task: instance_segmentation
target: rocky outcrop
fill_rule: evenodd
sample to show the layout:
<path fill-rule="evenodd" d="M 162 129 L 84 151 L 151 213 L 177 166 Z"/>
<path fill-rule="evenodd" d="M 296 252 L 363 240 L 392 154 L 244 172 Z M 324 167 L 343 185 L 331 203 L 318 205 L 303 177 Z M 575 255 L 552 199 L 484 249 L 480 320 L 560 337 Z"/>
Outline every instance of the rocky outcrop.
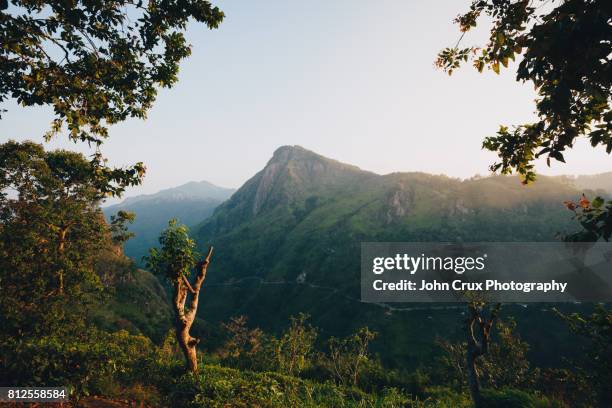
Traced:
<path fill-rule="evenodd" d="M 408 215 L 414 203 L 414 191 L 404 184 L 400 184 L 387 195 L 386 204 L 385 208 L 387 208 L 386 215 L 386 220 L 388 224 L 398 219 Z"/>

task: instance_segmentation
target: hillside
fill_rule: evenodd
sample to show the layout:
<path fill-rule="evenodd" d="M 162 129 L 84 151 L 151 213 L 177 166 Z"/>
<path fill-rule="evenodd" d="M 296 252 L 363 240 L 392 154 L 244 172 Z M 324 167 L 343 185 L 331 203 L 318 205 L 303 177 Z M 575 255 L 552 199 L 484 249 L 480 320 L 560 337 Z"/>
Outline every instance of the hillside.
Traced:
<path fill-rule="evenodd" d="M 419 363 L 432 351 L 435 336 L 454 332 L 462 324 L 461 309 L 449 307 L 433 311 L 429 305 L 396 305 L 392 307 L 360 303 L 359 281 L 360 241 L 553 241 L 557 233 L 574 228 L 570 215 L 561 203 L 580 194 L 567 180 L 543 177 L 533 186 L 523 187 L 516 177 L 494 176 L 463 181 L 420 173 L 398 173 L 379 175 L 323 157 L 300 147 L 285 146 L 278 149 L 265 167 L 248 181 L 227 201 L 218 207 L 212 216 L 193 231 L 201 247 L 212 243 L 217 250 L 208 276 L 204 308 L 207 319 L 222 320 L 238 314 L 248 315 L 253 324 L 276 331 L 290 315 L 303 311 L 311 314 L 316 325 L 322 327 L 323 335 L 339 335 L 366 324 L 383 333 L 386 344 L 378 343 L 378 350 L 392 361 Z"/>
<path fill-rule="evenodd" d="M 149 248 L 156 245 L 159 233 L 171 218 L 176 218 L 182 223 L 189 225 L 194 225 L 208 217 L 219 204 L 231 196 L 234 190 L 220 187 L 205 181 L 191 182 L 177 187 L 159 191 L 158 193 L 128 198 L 121 203 L 103 208 L 104 213 L 107 219 L 121 209 L 136 213 L 136 220 L 129 228 L 136 235 L 125 244 L 125 253 L 139 263 L 142 257 L 147 254 Z"/>
<path fill-rule="evenodd" d="M 603 173 L 594 175 L 582 175 L 572 178 L 572 180 L 578 188 L 591 190 L 596 191 L 604 191 L 606 195 L 612 196 L 612 172 Z"/>

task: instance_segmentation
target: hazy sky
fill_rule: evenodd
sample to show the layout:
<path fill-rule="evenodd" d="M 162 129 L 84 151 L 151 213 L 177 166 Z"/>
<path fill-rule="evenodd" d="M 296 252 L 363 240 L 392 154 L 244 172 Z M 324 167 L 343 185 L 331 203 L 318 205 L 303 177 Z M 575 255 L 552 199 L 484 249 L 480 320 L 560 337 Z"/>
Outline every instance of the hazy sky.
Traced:
<path fill-rule="evenodd" d="M 207 180 L 222 186 L 237 187 L 263 167 L 276 148 L 282 145 L 300 145 L 323 155 L 382 174 L 397 171 L 422 171 L 462 177 L 488 173 L 487 168 L 496 156 L 481 150 L 482 138 L 495 133 L 499 124 L 520 124 L 533 118 L 535 96 L 531 84 L 518 84 L 509 69 L 498 76 L 490 72 L 480 75 L 467 67 L 450 77 L 434 68 L 433 63 L 438 50 L 457 41 L 458 30 L 451 20 L 468 6 L 468 1 L 367 0 L 279 1 L 215 1 L 227 14 L 219 30 L 209 31 L 202 26 L 192 25 L 187 35 L 193 46 L 193 54 L 181 67 L 180 80 L 175 88 L 161 92 L 146 121 L 134 119 L 113 127 L 102 152 L 116 165 L 125 165 L 144 160 L 148 170 L 144 185 L 128 191 L 127 196 L 152 192 L 194 180 Z M 51 111 L 44 109 L 24 109 L 8 103 L 8 111 L 0 122 L 1 138 L 42 140 L 42 135 L 52 118 Z M 594 150 L 582 141 L 572 153 L 566 154 L 567 165 L 556 164 L 551 168 L 539 167 L 546 174 L 585 174 L 610 171 L 612 160 L 603 149 Z M 481 43 L 486 33 L 482 31 L 467 36 L 465 44 Z M 49 145 L 74 148 L 64 137 Z"/>

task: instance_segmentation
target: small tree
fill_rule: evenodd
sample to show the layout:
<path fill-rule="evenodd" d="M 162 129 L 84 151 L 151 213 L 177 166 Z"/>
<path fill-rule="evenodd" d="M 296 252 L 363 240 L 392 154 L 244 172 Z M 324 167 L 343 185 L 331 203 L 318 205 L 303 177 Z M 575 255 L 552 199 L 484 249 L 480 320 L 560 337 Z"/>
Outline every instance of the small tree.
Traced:
<path fill-rule="evenodd" d="M 478 361 L 478 371 L 479 377 L 485 387 L 500 388 L 522 388 L 533 383 L 537 372 L 530 369 L 530 365 L 527 355 L 529 346 L 516 331 L 516 321 L 512 318 L 504 320 L 498 319 L 495 324 L 496 334 L 490 344 L 488 353 Z M 439 338 L 436 343 L 444 352 L 441 361 L 447 374 L 447 379 L 458 386 L 459 391 L 463 390 L 467 376 L 466 358 L 467 342 L 454 343 Z"/>
<path fill-rule="evenodd" d="M 118 254 L 121 254 L 123 250 L 123 246 L 126 241 L 135 236 L 135 234 L 128 230 L 127 224 L 132 224 L 135 219 L 135 214 L 132 212 L 121 210 L 110 217 L 110 229 L 113 243 Z"/>
<path fill-rule="evenodd" d="M 227 333 L 228 337 L 224 344 L 220 354 L 224 361 L 235 367 L 245 368 L 252 370 L 263 370 L 268 369 L 273 366 L 272 360 L 274 355 L 269 337 L 259 328 L 250 329 L 247 325 L 247 317 L 243 315 L 232 317 L 228 323 L 223 323 L 222 326 Z"/>
<path fill-rule="evenodd" d="M 477 360 L 488 353 L 491 340 L 491 330 L 499 313 L 500 303 L 492 309 L 488 317 L 485 316 L 485 310 L 486 306 L 485 302 L 473 300 L 468 304 L 469 316 L 466 323 L 467 335 L 467 345 L 466 356 L 468 376 L 468 382 L 470 394 L 476 408 L 482 408 L 482 398 L 480 390 L 480 382 L 479 373 L 477 367 Z"/>
<path fill-rule="evenodd" d="M 317 337 L 317 330 L 305 322 L 310 316 L 301 312 L 298 316 L 292 316 L 290 326 L 283 334 L 276 344 L 276 352 L 279 368 L 283 372 L 290 375 L 299 374 L 305 367 L 308 361 L 308 358 L 312 351 L 314 343 Z"/>
<path fill-rule="evenodd" d="M 213 248 L 209 248 L 207 256 L 198 262 L 199 255 L 195 250 L 195 242 L 188 236 L 188 227 L 179 224 L 174 219 L 169 221 L 168 228 L 162 232 L 159 239 L 160 249 L 151 248 L 149 257 L 146 258 L 147 266 L 155 272 L 165 277 L 171 282 L 173 289 L 172 305 L 175 313 L 175 328 L 177 341 L 185 357 L 188 370 L 192 372 L 197 372 L 197 360 L 196 347 L 200 340 L 191 336 L 190 331 L 196 316 L 200 293 L 211 257 Z M 192 273 L 195 273 L 194 283 L 190 282 Z"/>
<path fill-rule="evenodd" d="M 329 339 L 329 351 L 328 364 L 332 373 L 339 383 L 346 385 L 357 385 L 362 368 L 369 359 L 368 350 L 369 343 L 376 337 L 376 333 L 371 331 L 366 327 L 360 329 L 355 333 L 345 338 L 340 339 L 333 337 Z"/>
<path fill-rule="evenodd" d="M 598 304 L 591 315 L 587 316 L 576 313 L 570 315 L 566 315 L 555 309 L 556 314 L 562 318 L 568 325 L 571 331 L 589 340 L 588 353 L 589 359 L 584 371 L 588 379 L 588 383 L 592 384 L 597 400 L 600 407 L 608 407 L 612 405 L 612 310 L 607 309 L 604 305 Z"/>

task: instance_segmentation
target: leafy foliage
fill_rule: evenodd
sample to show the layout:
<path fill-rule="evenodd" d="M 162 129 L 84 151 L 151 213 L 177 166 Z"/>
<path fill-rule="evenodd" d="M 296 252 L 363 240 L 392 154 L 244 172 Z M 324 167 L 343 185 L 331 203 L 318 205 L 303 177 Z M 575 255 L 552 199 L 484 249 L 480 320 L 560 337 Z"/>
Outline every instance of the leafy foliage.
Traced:
<path fill-rule="evenodd" d="M 227 339 L 223 345 L 220 352 L 220 356 L 224 364 L 242 369 L 246 369 L 260 371 L 266 371 L 274 369 L 276 365 L 274 341 L 259 328 L 255 328 L 251 329 L 247 327 L 247 320 L 246 316 L 242 315 L 236 317 L 232 317 L 229 322 L 221 324 L 227 335 Z"/>
<path fill-rule="evenodd" d="M 317 337 L 317 331 L 313 327 L 306 323 L 309 316 L 300 312 L 298 316 L 290 318 L 290 326 L 282 335 L 276 343 L 276 355 L 280 371 L 289 375 L 297 375 L 306 367 L 313 350 L 314 343 Z"/>
<path fill-rule="evenodd" d="M 168 228 L 162 232 L 159 238 L 160 249 L 152 248 L 150 251 L 150 255 L 147 259 L 147 265 L 153 272 L 157 273 L 171 281 L 174 284 L 182 280 L 183 276 L 189 277 L 191 273 L 191 269 L 195 267 L 198 254 L 195 250 L 196 245 L 194 240 L 189 237 L 188 228 L 184 225 L 178 225 L 176 219 L 171 219 L 168 224 Z"/>
<path fill-rule="evenodd" d="M 585 367 L 584 373 L 588 381 L 595 385 L 597 403 L 601 406 L 609 406 L 612 402 L 612 311 L 601 305 L 597 305 L 594 312 L 590 316 L 586 316 L 576 313 L 568 315 L 558 312 L 556 313 L 565 320 L 572 332 L 578 335 L 586 337 L 590 342 L 587 351 L 589 357 L 587 366 Z"/>
<path fill-rule="evenodd" d="M 79 336 L 71 339 L 53 336 L 47 336 L 24 339 L 13 339 L 10 344 L 3 344 L 12 350 L 12 354 L 4 354 L 7 356 L 2 373 L 3 384 L 18 386 L 69 386 L 72 395 L 78 398 L 89 394 L 103 392 L 103 379 L 112 378 L 125 384 L 135 380 L 153 357 L 153 347 L 151 341 L 143 336 L 133 336 L 124 331 L 111 334 L 90 329 L 85 336 Z"/>
<path fill-rule="evenodd" d="M 545 398 L 541 398 L 518 389 L 508 389 L 496 390 L 490 389 L 488 390 L 483 390 L 483 406 L 486 408 L 564 408 L 564 405 L 555 401 L 550 401 Z"/>
<path fill-rule="evenodd" d="M 379 395 L 369 394 L 354 388 L 339 387 L 326 383 L 317 383 L 277 373 L 259 373 L 243 372 L 232 369 L 215 366 L 206 366 L 201 376 L 186 375 L 179 379 L 174 387 L 170 398 L 173 406 L 192 407 L 276 407 L 280 408 L 289 407 L 332 407 L 336 408 L 369 406 L 376 407 L 392 407 L 409 406 L 410 399 L 396 390 L 389 390 Z"/>
<path fill-rule="evenodd" d="M 111 216 L 110 224 L 110 228 L 113 242 L 118 246 L 122 246 L 125 242 L 134 236 L 134 233 L 128 231 L 127 223 L 133 223 L 135 219 L 135 215 L 136 214 L 120 210 L 116 215 Z"/>
<path fill-rule="evenodd" d="M 536 374 L 531 370 L 528 356 L 529 346 L 516 331 L 516 322 L 512 319 L 496 320 L 494 335 L 487 354 L 482 356 L 478 361 L 478 369 L 484 388 L 528 388 L 532 385 Z M 467 378 L 465 357 L 466 353 L 466 342 L 455 343 L 442 339 L 438 339 L 437 343 L 445 353 L 440 358 L 445 373 L 445 380 L 451 384 L 455 384 L 460 391 L 465 387 Z"/>
<path fill-rule="evenodd" d="M 101 194 L 97 178 L 91 170 L 91 164 L 80 154 L 63 151 L 46 152 L 38 144 L 9 142 L 0 146 L 0 272 L 0 288 L 3 294 L 0 300 L 2 334 L 24 335 L 51 334 L 58 330 L 74 329 L 78 331 L 86 311 L 77 308 L 85 308 L 102 286 L 95 269 L 97 256 L 104 250 L 112 247 L 111 237 L 97 204 Z"/>
<path fill-rule="evenodd" d="M 436 64 L 450 74 L 464 62 L 470 61 L 480 73 L 486 67 L 498 73 L 518 56 L 523 56 L 517 68 L 517 81 L 531 81 L 539 94 L 536 103 L 538 122 L 520 125 L 512 129 L 502 125 L 496 135 L 485 139 L 482 147 L 497 153 L 501 161 L 492 165 L 491 169 L 505 174 L 515 171 L 522 175 L 526 183 L 535 180 L 533 161 L 540 156 L 564 162 L 563 151 L 572 147 L 578 137 L 587 137 L 593 147 L 603 146 L 608 154 L 612 152 L 612 112 L 610 108 L 610 96 L 612 88 L 610 50 L 610 19 L 612 7 L 607 0 L 531 1 L 523 0 L 515 1 L 473 0 L 469 11 L 457 17 L 456 21 L 462 33 L 460 40 L 454 47 L 444 49 L 439 53 Z M 477 25 L 478 19 L 484 14 L 492 20 L 489 42 L 481 47 L 459 48 L 459 43 L 466 33 Z"/>
<path fill-rule="evenodd" d="M 572 201 L 565 201 L 566 207 L 574 213 L 574 217 L 580 224 L 584 230 L 562 237 L 565 241 L 574 242 L 594 242 L 602 239 L 608 242 L 612 236 L 612 201 L 606 202 L 602 197 L 596 197 L 591 201 L 583 194 L 582 198 L 577 203 Z"/>
<path fill-rule="evenodd" d="M 376 334 L 365 327 L 360 329 L 354 334 L 342 339 L 331 337 L 328 342 L 329 349 L 328 360 L 328 367 L 339 384 L 357 386 L 359 378 L 364 366 L 369 361 L 368 348 L 369 343 L 376 337 Z"/>
<path fill-rule="evenodd" d="M 224 16 L 220 10 L 204 0 L 174 1 L 135 1 L 127 0 L 99 1 L 42 1 L 20 0 L 0 3 L 0 103 L 10 98 L 25 106 L 47 105 L 53 107 L 55 118 L 44 139 L 48 140 L 67 128 L 70 139 L 99 146 L 108 135 L 108 126 L 123 121 L 129 117 L 144 118 L 155 100 L 158 87 L 170 87 L 176 82 L 180 61 L 190 55 L 190 49 L 183 34 L 190 19 L 206 24 L 210 29 L 217 28 Z M 140 184 L 146 170 L 141 162 L 128 169 L 109 168 L 98 150 L 91 161 L 97 173 L 117 183 L 101 190 L 113 195 L 121 195 L 125 185 Z"/>

